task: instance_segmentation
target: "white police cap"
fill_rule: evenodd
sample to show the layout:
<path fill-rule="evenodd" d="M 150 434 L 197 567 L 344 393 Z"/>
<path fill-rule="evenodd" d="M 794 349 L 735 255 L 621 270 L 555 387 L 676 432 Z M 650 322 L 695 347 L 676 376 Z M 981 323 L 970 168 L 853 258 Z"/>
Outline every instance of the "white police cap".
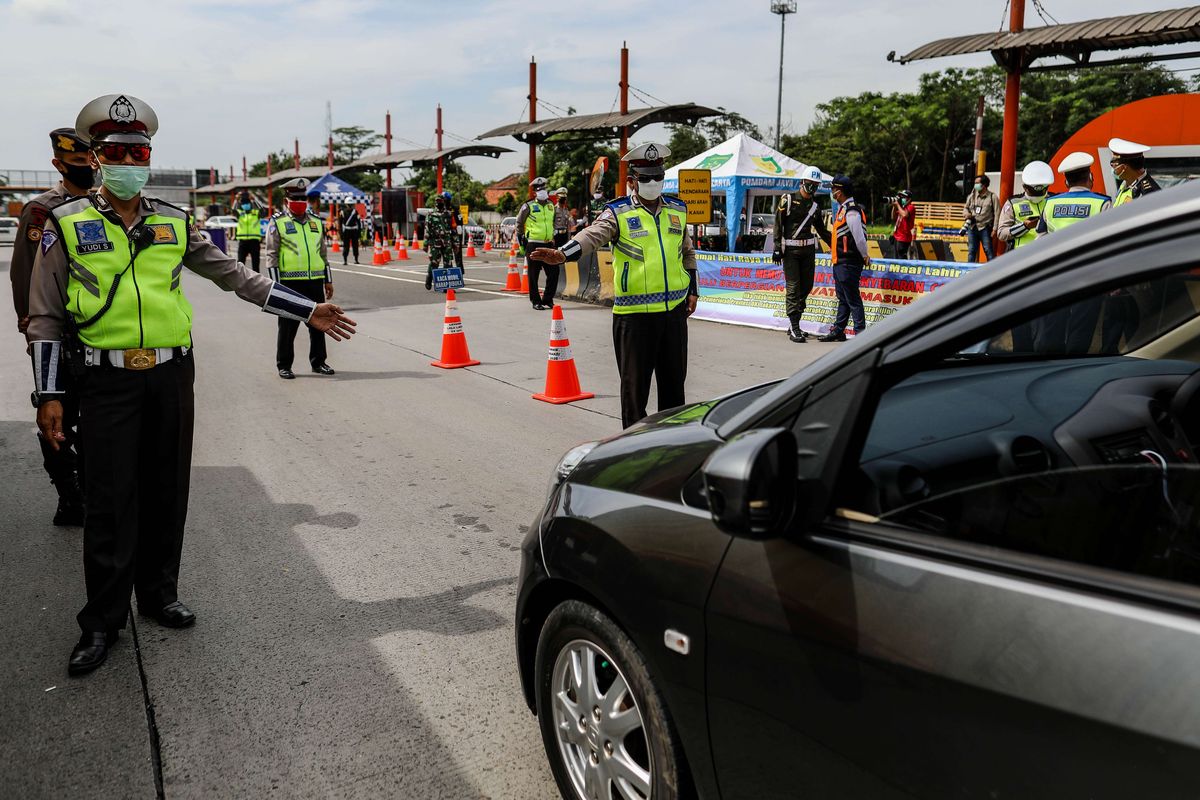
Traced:
<path fill-rule="evenodd" d="M 296 194 L 306 192 L 310 184 L 306 178 L 298 177 L 289 180 L 282 184 L 281 189 L 288 194 Z"/>
<path fill-rule="evenodd" d="M 541 176 L 538 176 L 531 181 L 529 185 L 533 188 L 538 189 L 544 188 L 548 186 L 548 182 L 546 178 Z"/>
<path fill-rule="evenodd" d="M 1054 183 L 1054 174 L 1049 164 L 1043 161 L 1035 160 L 1026 165 L 1022 172 L 1022 183 L 1026 186 L 1048 186 Z"/>
<path fill-rule="evenodd" d="M 1134 156 L 1143 154 L 1149 150 L 1149 146 L 1140 144 L 1119 138 L 1111 138 L 1108 143 L 1108 148 L 1114 155 L 1121 156 Z"/>
<path fill-rule="evenodd" d="M 655 143 L 646 143 L 629 150 L 620 160 L 633 163 L 638 162 L 662 162 L 670 156 L 670 149 L 666 145 Z"/>
<path fill-rule="evenodd" d="M 132 95 L 108 94 L 94 99 L 85 105 L 76 118 L 75 128 L 78 136 L 90 145 L 93 140 L 132 143 L 147 143 L 156 133 L 159 125 L 156 113 L 147 103 Z"/>
<path fill-rule="evenodd" d="M 1063 174 L 1090 167 L 1095 163 L 1095 158 L 1086 152 L 1076 151 L 1067 155 L 1060 163 L 1057 171 Z"/>

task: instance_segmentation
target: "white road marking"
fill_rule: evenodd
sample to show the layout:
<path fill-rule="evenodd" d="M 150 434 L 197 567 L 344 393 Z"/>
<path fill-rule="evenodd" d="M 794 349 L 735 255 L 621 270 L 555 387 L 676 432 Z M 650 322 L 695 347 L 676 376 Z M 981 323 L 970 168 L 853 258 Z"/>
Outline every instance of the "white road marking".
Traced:
<path fill-rule="evenodd" d="M 390 280 L 420 284 L 424 285 L 424 279 L 419 280 L 389 275 L 385 275 L 341 268 L 332 268 L 332 271 Z M 463 287 L 454 291 L 459 292 L 475 292 L 510 298 L 524 298 L 524 294 L 513 292 L 508 293 L 469 287 Z M 407 270 L 392 270 L 401 271 L 413 274 L 424 274 L 419 272 Z M 487 281 L 487 283 L 499 283 Z"/>

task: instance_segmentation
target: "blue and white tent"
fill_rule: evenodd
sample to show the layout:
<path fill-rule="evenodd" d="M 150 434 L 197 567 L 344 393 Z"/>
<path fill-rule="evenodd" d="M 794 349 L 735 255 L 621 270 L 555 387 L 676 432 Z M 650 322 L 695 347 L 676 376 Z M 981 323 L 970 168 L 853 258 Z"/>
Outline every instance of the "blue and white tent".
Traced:
<path fill-rule="evenodd" d="M 363 203 L 370 205 L 371 199 L 369 195 L 330 172 L 323 177 L 312 182 L 306 193 L 309 198 L 316 197 L 322 203 L 348 204 Z"/>
<path fill-rule="evenodd" d="M 800 173 L 807 166 L 742 133 L 665 171 L 664 192 L 678 192 L 678 174 L 680 169 L 707 169 L 711 171 L 711 188 L 713 194 L 725 194 L 725 219 L 728 223 L 728 245 L 731 252 L 739 233 L 737 226 L 742 210 L 748 206 L 754 194 L 779 194 L 798 191 L 800 183 Z M 833 177 L 823 173 L 823 180 L 828 183 Z"/>

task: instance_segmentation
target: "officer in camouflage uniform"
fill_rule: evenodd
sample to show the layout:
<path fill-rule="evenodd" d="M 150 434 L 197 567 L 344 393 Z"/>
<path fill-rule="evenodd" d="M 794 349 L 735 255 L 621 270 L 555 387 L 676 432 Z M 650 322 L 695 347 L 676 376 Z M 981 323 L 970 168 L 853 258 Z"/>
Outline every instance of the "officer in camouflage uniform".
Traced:
<path fill-rule="evenodd" d="M 592 199 L 589 204 L 588 213 L 588 224 L 592 225 L 604 210 L 607 205 L 602 192 L 598 191 L 593 193 Z"/>
<path fill-rule="evenodd" d="M 50 208 L 71 198 L 83 196 L 93 185 L 94 175 L 88 159 L 87 144 L 72 128 L 60 128 L 50 132 L 53 156 L 51 163 L 63 177 L 56 186 L 30 200 L 22 210 L 10 263 L 14 305 L 18 319 L 17 330 L 24 335 L 29 323 L 29 293 L 34 263 Z M 63 431 L 66 439 L 57 450 L 40 433 L 38 438 L 43 457 L 43 465 L 60 497 L 52 524 L 59 526 L 82 526 L 84 515 L 82 488 L 82 460 L 79 456 L 78 411 L 78 391 L 70 375 L 64 375 L 64 392 L 62 400 L 64 411 Z"/>
<path fill-rule="evenodd" d="M 425 218 L 425 248 L 429 255 L 429 262 L 425 284 L 427 290 L 432 289 L 434 268 L 447 268 L 455 265 L 455 251 L 447 200 L 444 195 L 438 195 L 435 200 L 435 210 Z"/>

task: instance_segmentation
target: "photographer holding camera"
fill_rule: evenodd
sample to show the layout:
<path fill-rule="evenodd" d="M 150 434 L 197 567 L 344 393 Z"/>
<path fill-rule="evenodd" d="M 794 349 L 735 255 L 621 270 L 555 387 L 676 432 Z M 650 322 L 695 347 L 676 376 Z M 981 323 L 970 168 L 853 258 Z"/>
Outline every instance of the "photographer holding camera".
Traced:
<path fill-rule="evenodd" d="M 891 216 L 894 221 L 894 229 L 892 235 L 895 253 L 894 258 L 904 260 L 916 258 L 914 227 L 915 210 L 912 205 L 911 192 L 907 189 L 903 189 L 895 196 L 884 199 L 891 204 Z"/>

